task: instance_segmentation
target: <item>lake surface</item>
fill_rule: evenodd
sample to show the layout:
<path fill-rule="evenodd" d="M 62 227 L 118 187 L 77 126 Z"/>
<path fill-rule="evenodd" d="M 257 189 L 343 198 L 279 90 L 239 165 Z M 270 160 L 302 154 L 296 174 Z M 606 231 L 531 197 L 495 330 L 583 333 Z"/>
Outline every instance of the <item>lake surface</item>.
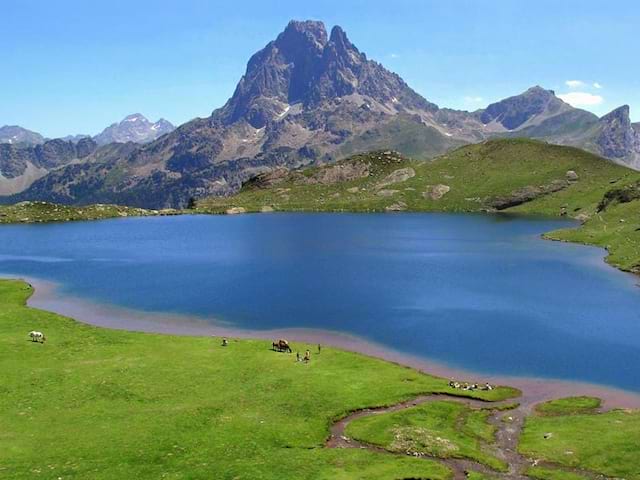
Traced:
<path fill-rule="evenodd" d="M 147 311 L 190 315 L 244 329 L 309 328 L 346 332 L 406 353 L 463 369 L 494 374 L 558 378 L 603 384 L 640 392 L 640 293 L 636 278 L 604 265 L 602 249 L 540 240 L 541 232 L 572 225 L 566 221 L 497 216 L 430 214 L 267 214 L 259 215 L 138 218 L 63 224 L 0 226 L 0 272 L 35 277 L 60 283 L 62 293 L 105 304 Z"/>

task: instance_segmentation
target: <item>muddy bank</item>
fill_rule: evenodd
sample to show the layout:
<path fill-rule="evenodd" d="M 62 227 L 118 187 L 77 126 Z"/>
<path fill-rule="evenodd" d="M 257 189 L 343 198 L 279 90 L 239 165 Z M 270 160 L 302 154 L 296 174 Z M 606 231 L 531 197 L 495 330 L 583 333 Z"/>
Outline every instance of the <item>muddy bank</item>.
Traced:
<path fill-rule="evenodd" d="M 382 345 L 370 342 L 354 336 L 337 332 L 307 329 L 244 330 L 214 319 L 209 321 L 195 317 L 166 313 L 140 311 L 100 304 L 61 293 L 57 284 L 34 278 L 25 278 L 36 290 L 28 302 L 29 306 L 50 311 L 73 318 L 81 322 L 101 327 L 134 331 L 181 335 L 210 336 L 223 336 L 239 338 L 255 338 L 269 340 L 283 336 L 291 341 L 326 345 L 375 357 L 414 368 L 429 374 L 481 383 L 488 383 L 514 386 L 523 392 L 522 398 L 518 399 L 527 410 L 537 403 L 555 398 L 577 395 L 597 396 L 602 399 L 604 408 L 640 408 L 640 393 L 611 388 L 593 384 L 541 378 L 516 377 L 485 374 L 453 368 L 437 362 L 399 352 Z M 8 275 L 2 277 L 18 277 Z"/>

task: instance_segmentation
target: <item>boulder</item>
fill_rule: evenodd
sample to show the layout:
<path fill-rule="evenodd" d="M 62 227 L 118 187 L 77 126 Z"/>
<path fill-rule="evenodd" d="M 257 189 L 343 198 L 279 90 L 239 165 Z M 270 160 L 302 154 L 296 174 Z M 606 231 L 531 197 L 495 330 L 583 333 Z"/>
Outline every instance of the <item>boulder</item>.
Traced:
<path fill-rule="evenodd" d="M 572 170 L 568 170 L 565 175 L 567 181 L 573 182 L 578 181 L 579 177 L 577 173 L 576 172 Z"/>
<path fill-rule="evenodd" d="M 398 190 L 384 189 L 383 190 L 379 190 L 376 194 L 378 196 L 384 197 L 388 197 L 392 196 L 398 192 Z"/>
<path fill-rule="evenodd" d="M 450 186 L 442 184 L 438 184 L 436 185 L 428 185 L 427 189 L 424 193 L 423 191 L 423 195 L 424 199 L 437 200 L 441 199 L 444 195 L 450 191 Z"/>
<path fill-rule="evenodd" d="M 300 175 L 296 176 L 295 182 L 299 184 L 314 184 L 329 185 L 356 180 L 357 179 L 368 177 L 370 173 L 370 164 L 359 161 L 348 162 L 321 168 L 316 171 L 310 176 Z"/>
<path fill-rule="evenodd" d="M 386 207 L 385 209 L 387 212 L 402 211 L 406 210 L 408 205 L 404 202 L 400 201 Z"/>
<path fill-rule="evenodd" d="M 377 188 L 381 188 L 397 183 L 403 182 L 415 176 L 415 170 L 411 168 L 407 167 L 396 170 L 391 173 L 386 177 L 379 183 L 378 182 Z"/>
<path fill-rule="evenodd" d="M 352 193 L 357 193 L 359 191 L 359 187 L 352 187 L 347 189 L 347 192 Z"/>
<path fill-rule="evenodd" d="M 232 207 L 226 210 L 226 214 L 230 215 L 241 214 L 246 213 L 246 209 L 243 207 Z"/>

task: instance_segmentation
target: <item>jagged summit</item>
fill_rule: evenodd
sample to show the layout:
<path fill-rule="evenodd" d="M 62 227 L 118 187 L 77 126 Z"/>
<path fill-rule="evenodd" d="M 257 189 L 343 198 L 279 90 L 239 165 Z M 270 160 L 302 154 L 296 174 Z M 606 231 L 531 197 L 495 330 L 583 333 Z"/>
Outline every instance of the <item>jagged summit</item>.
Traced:
<path fill-rule="evenodd" d="M 195 119 L 175 129 L 163 119 L 153 124 L 140 114 L 133 114 L 108 128 L 96 139 L 109 144 L 96 150 L 86 162 L 68 161 L 69 165 L 53 169 L 18 195 L 15 200 L 47 200 L 65 203 L 118 203 L 155 208 L 186 206 L 190 198 L 233 194 L 248 180 L 271 170 L 332 162 L 353 153 L 374 150 L 395 150 L 415 158 L 427 159 L 460 145 L 502 136 L 535 138 L 561 144 L 583 147 L 623 163 L 640 166 L 640 141 L 624 107 L 600 119 L 589 112 L 571 107 L 552 92 L 536 85 L 521 93 L 472 112 L 440 108 L 411 89 L 400 77 L 369 58 L 355 46 L 341 26 L 333 26 L 328 34 L 322 21 L 292 21 L 272 40 L 252 56 L 231 98 L 209 117 Z M 24 153 L 11 145 L 0 145 L 0 168 L 24 157 Z M 15 192 L 33 178 L 32 172 L 44 175 L 35 159 L 10 186 Z M 156 140 L 144 145 L 108 142 L 145 142 L 149 138 Z"/>
<path fill-rule="evenodd" d="M 171 123 L 163 119 L 153 123 L 148 120 L 145 116 L 139 113 L 135 113 L 126 116 L 123 120 L 112 124 L 93 138 L 100 145 L 104 145 L 115 142 L 120 143 L 132 142 L 137 143 L 146 143 L 154 140 L 164 134 L 173 131 L 175 128 Z"/>
<path fill-rule="evenodd" d="M 300 104 L 302 108 L 313 108 L 324 102 L 352 95 L 359 95 L 366 98 L 353 98 L 359 105 L 374 102 L 379 107 L 395 110 L 418 108 L 431 109 L 435 107 L 409 88 L 400 78 L 377 63 L 370 60 L 351 43 L 342 27 L 334 26 L 328 39 L 324 23 L 316 21 L 291 21 L 278 37 L 250 58 L 245 74 L 240 80 L 232 97 L 222 109 L 214 113 L 226 126 L 243 119 L 255 128 L 261 128 L 271 121 L 281 118 L 282 112 L 292 105 Z"/>

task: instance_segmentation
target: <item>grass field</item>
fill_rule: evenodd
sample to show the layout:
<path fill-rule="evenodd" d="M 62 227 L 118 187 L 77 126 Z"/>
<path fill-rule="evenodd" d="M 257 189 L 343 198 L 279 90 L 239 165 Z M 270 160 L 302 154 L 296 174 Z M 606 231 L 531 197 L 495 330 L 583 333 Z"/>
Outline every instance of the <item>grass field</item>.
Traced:
<path fill-rule="evenodd" d="M 601 400 L 594 397 L 580 396 L 582 397 L 569 397 L 545 402 L 536 406 L 536 412 L 542 415 L 550 416 L 555 415 L 571 415 L 583 413 L 590 413 L 598 409 L 601 405 Z"/>
<path fill-rule="evenodd" d="M 450 478 L 451 472 L 437 461 L 376 453 L 357 449 L 324 449 L 332 420 L 358 408 L 391 404 L 426 392 L 451 392 L 447 382 L 398 365 L 327 347 L 308 364 L 296 363 L 294 355 L 272 352 L 268 341 L 231 340 L 229 347 L 221 347 L 219 339 L 169 336 L 109 330 L 84 325 L 55 314 L 24 307 L 32 289 L 21 281 L 0 280 L 0 479 L 121 479 L 125 478 L 172 479 L 293 479 L 308 478 L 327 479 Z M 491 400 L 499 400 L 519 394 L 515 390 L 503 388 L 489 392 L 459 392 Z M 44 331 L 48 339 L 44 345 L 30 342 L 27 335 L 30 330 Z"/>
<path fill-rule="evenodd" d="M 545 415 L 538 414 L 530 417 L 526 420 L 519 448 L 521 452 L 531 458 L 541 459 L 569 467 L 578 467 L 610 476 L 630 480 L 640 479 L 640 470 L 637 465 L 640 460 L 640 411 L 615 410 L 604 413 L 593 413 L 581 414 L 576 412 L 589 407 L 595 408 L 596 403 L 593 399 L 575 398 L 546 404 Z M 537 478 L 547 478 L 551 480 L 558 478 L 569 478 L 562 472 L 554 476 L 544 469 L 534 472 Z M 547 415 L 551 408 L 552 415 Z M 563 411 L 570 414 L 559 414 Z"/>
<path fill-rule="evenodd" d="M 406 410 L 361 418 L 350 423 L 346 433 L 351 437 L 370 444 L 381 446 L 391 451 L 403 453 L 408 452 L 423 453 L 442 458 L 468 458 L 482 463 L 499 471 L 506 471 L 506 464 L 491 454 L 487 446 L 494 442 L 495 427 L 486 422 L 489 414 L 486 410 L 473 409 L 457 403 L 445 401 L 437 401 L 423 404 Z"/>

